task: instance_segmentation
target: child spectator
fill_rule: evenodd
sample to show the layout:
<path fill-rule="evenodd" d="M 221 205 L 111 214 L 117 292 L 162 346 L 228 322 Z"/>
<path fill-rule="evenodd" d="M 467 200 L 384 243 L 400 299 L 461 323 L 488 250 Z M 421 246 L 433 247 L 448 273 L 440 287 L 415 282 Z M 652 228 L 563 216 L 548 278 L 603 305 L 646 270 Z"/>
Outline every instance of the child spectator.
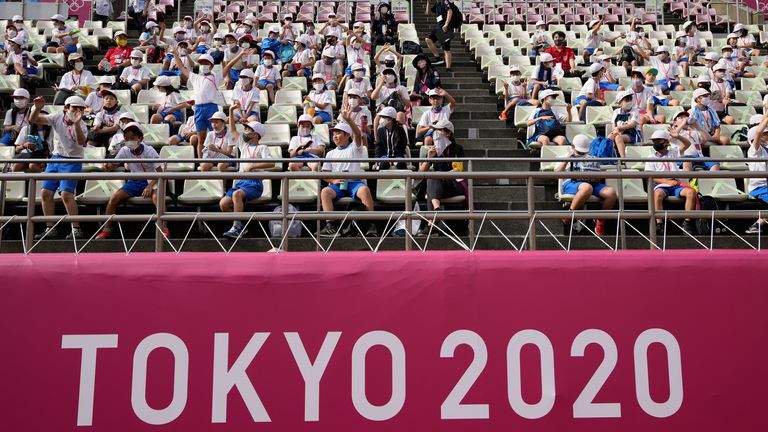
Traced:
<path fill-rule="evenodd" d="M 0 140 L 0 145 L 10 145 L 15 142 L 24 127 L 29 123 L 30 113 L 29 100 L 30 102 L 30 94 L 26 89 L 21 88 L 14 90 L 12 95 L 13 103 L 13 107 L 6 112 L 3 128 L 5 132 Z"/>
<path fill-rule="evenodd" d="M 119 81 L 118 88 L 130 89 L 133 94 L 136 95 L 149 83 L 150 77 L 150 72 L 148 68 L 142 65 L 143 55 L 140 50 L 133 50 L 130 56 L 131 66 L 124 69 L 120 76 Z"/>
<path fill-rule="evenodd" d="M 101 72 L 114 75 L 118 75 L 122 72 L 122 68 L 126 67 L 130 64 L 130 60 L 129 56 L 133 49 L 128 46 L 128 39 L 126 33 L 122 31 L 116 31 L 114 37 L 116 46 L 108 49 L 103 59 L 98 63 L 97 68 Z"/>
<path fill-rule="evenodd" d="M 173 85 L 170 78 L 166 76 L 160 76 L 155 81 L 154 86 L 156 90 L 164 96 L 163 104 L 153 104 L 151 109 L 155 112 L 150 119 L 150 123 L 157 124 L 164 122 L 169 125 L 171 134 L 173 133 L 174 123 L 183 121 L 184 117 L 182 110 L 188 106 L 178 91 Z"/>
<path fill-rule="evenodd" d="M 510 82 L 503 81 L 505 107 L 498 119 L 506 121 L 510 111 L 514 112 L 514 106 L 529 106 L 533 105 L 538 106 L 539 102 L 534 99 L 530 100 L 526 82 L 522 80 L 522 74 L 518 65 L 510 66 Z"/>
<path fill-rule="evenodd" d="M 416 132 L 417 135 L 416 140 L 423 143 L 427 146 L 432 146 L 433 125 L 437 123 L 441 120 L 449 120 L 455 108 L 455 99 L 447 92 L 443 89 L 438 88 L 428 91 L 429 102 L 432 106 L 431 109 L 423 113 L 417 125 Z"/>
<path fill-rule="evenodd" d="M 323 74 L 315 74 L 312 78 L 312 84 L 313 88 L 304 99 L 304 114 L 309 114 L 314 111 L 313 120 L 314 124 L 331 123 L 333 116 L 333 107 L 332 109 L 333 97 L 331 91 L 326 90 L 324 78 Z"/>
<path fill-rule="evenodd" d="M 46 53 L 60 53 L 69 54 L 77 52 L 77 44 L 79 40 L 79 30 L 71 28 L 66 25 L 66 17 L 60 14 L 57 14 L 51 17 L 54 29 L 52 42 L 47 45 Z"/>
<path fill-rule="evenodd" d="M 234 156 L 234 151 L 237 146 L 236 130 L 226 128 L 227 117 L 222 111 L 218 111 L 209 118 L 213 128 L 213 133 L 208 133 L 202 146 L 198 146 L 198 154 L 201 154 L 204 159 L 226 160 L 217 162 L 217 169 L 221 172 L 228 171 L 230 164 L 227 160 Z M 213 163 L 200 163 L 200 171 L 210 171 L 213 167 Z"/>
<path fill-rule="evenodd" d="M 622 158 L 626 156 L 626 146 L 639 144 L 642 140 L 642 131 L 640 123 L 640 113 L 635 107 L 633 91 L 621 91 L 617 96 L 617 101 L 620 106 L 613 111 L 612 124 L 612 128 L 607 137 L 614 142 L 618 150 L 619 154 Z"/>
<path fill-rule="evenodd" d="M 230 108 L 234 114 L 236 120 L 242 124 L 246 124 L 251 122 L 260 120 L 260 89 L 253 86 L 254 74 L 251 69 L 245 69 L 240 74 L 240 78 L 239 83 L 235 87 L 232 95 L 233 103 Z"/>
<path fill-rule="evenodd" d="M 718 114 L 709 106 L 710 102 L 710 91 L 704 88 L 698 88 L 693 93 L 692 98 L 694 102 L 694 106 L 688 111 L 691 117 L 689 121 L 698 123 L 702 130 L 706 131 L 710 137 L 708 141 L 716 144 L 729 145 L 729 137 L 720 135 L 720 122 Z"/>
<path fill-rule="evenodd" d="M 118 118 L 121 113 L 118 103 L 117 96 L 110 90 L 105 90 L 101 92 L 104 99 L 104 104 L 101 111 L 95 115 L 93 126 L 88 134 L 88 145 L 95 147 L 107 147 L 111 138 L 119 129 Z"/>
<path fill-rule="evenodd" d="M 552 108 L 554 102 L 557 97 L 557 92 L 548 89 L 540 92 L 539 99 L 541 106 L 534 111 L 527 120 L 527 127 L 534 126 L 534 132 L 528 140 L 528 144 L 537 142 L 543 145 L 548 145 L 553 141 L 558 145 L 566 145 L 565 128 L 564 124 L 571 121 L 571 106 L 567 104 L 567 116 L 560 113 L 555 113 Z"/>
<path fill-rule="evenodd" d="M 270 103 L 274 103 L 275 92 L 281 88 L 282 79 L 279 67 L 275 66 L 275 54 L 271 51 L 263 51 L 262 54 L 263 57 L 262 62 L 256 69 L 255 75 L 258 77 L 257 85 L 258 89 L 262 90 L 266 89 Z"/>
<path fill-rule="evenodd" d="M 313 134 L 314 123 L 312 118 L 308 115 L 301 115 L 298 120 L 298 135 L 291 138 L 289 145 L 289 154 L 291 158 L 302 159 L 316 159 L 322 157 L 325 153 L 326 145 L 319 136 Z M 318 171 L 319 163 L 315 162 L 291 162 L 289 165 L 289 171 L 300 171 L 306 165 L 313 171 Z"/>
<path fill-rule="evenodd" d="M 691 124 L 688 120 L 690 116 L 687 111 L 681 111 L 674 116 L 673 125 L 674 129 L 678 135 L 688 140 L 690 144 L 685 150 L 677 152 L 683 156 L 681 157 L 696 159 L 704 158 L 702 148 L 702 144 L 708 140 L 708 135 L 706 131 L 702 130 L 698 123 Z M 695 167 L 713 171 L 719 170 L 720 166 L 720 162 L 712 162 L 694 161 L 690 162 L 678 163 L 686 171 L 693 171 Z M 680 140 L 672 138 L 671 143 L 674 148 L 679 148 L 681 144 Z"/>
<path fill-rule="evenodd" d="M 768 141 L 768 134 L 766 134 L 766 127 L 768 124 L 768 116 L 764 116 L 759 124 L 751 128 L 748 132 L 748 136 L 749 148 L 746 156 L 751 159 L 768 159 L 768 148 L 765 146 Z M 768 204 L 768 183 L 766 179 L 768 176 L 768 162 L 748 162 L 749 171 L 758 172 L 765 172 L 766 176 L 746 179 L 749 196 Z M 746 232 L 748 234 L 758 234 L 765 230 L 766 218 L 761 218 L 751 225 Z"/>

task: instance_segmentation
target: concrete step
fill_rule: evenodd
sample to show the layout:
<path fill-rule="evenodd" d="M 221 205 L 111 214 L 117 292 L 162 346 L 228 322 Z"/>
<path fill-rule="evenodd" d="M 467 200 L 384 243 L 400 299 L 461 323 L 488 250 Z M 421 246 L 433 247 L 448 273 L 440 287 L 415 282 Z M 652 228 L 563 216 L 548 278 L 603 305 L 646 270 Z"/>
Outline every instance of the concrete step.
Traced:
<path fill-rule="evenodd" d="M 483 111 L 460 111 L 454 112 L 451 116 L 451 120 L 453 121 L 461 119 L 483 120 L 492 119 L 497 119 L 499 114 L 497 110 L 489 111 L 488 109 Z"/>

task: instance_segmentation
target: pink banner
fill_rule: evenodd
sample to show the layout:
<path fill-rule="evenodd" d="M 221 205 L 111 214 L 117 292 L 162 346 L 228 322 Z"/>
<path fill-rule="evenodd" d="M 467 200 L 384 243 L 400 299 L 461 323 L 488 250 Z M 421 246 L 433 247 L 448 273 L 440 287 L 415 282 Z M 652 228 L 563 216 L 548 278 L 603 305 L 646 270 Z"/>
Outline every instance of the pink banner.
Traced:
<path fill-rule="evenodd" d="M 79 20 L 81 26 L 85 20 L 90 20 L 91 16 L 92 0 L 66 0 L 64 1 L 69 7 L 69 12 L 63 15 L 70 16 L 77 16 Z M 62 0 L 40 0 L 41 2 L 48 3 L 62 3 Z"/>
<path fill-rule="evenodd" d="M 0 371 L 0 401 L 4 431 L 120 430 L 215 431 L 517 431 L 768 431 L 766 384 L 768 380 L 766 253 L 730 251 L 640 252 L 509 253 L 501 252 L 214 254 L 111 254 L 0 256 L 0 328 L 4 329 Z"/>

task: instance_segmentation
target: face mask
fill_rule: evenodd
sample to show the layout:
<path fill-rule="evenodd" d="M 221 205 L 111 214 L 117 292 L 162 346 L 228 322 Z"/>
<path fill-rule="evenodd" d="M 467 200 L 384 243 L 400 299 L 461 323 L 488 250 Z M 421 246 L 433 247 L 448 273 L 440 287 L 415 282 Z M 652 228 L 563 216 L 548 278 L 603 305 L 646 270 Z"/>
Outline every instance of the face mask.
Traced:
<path fill-rule="evenodd" d="M 686 44 L 687 42 L 687 38 L 683 37 L 684 38 L 680 38 L 680 42 L 683 44 Z"/>
<path fill-rule="evenodd" d="M 644 82 L 642 79 L 638 79 L 634 80 L 634 85 L 638 87 L 639 87 L 643 86 Z"/>
<path fill-rule="evenodd" d="M 252 134 L 243 134 L 243 138 L 247 143 L 247 141 L 251 141 L 254 137 L 256 135 Z"/>
<path fill-rule="evenodd" d="M 554 42 L 556 46 L 564 46 L 565 44 L 565 40 L 561 39 L 555 39 Z"/>
<path fill-rule="evenodd" d="M 154 34 L 158 34 L 159 32 L 159 28 L 155 27 L 153 29 L 152 27 L 151 33 Z"/>
<path fill-rule="evenodd" d="M 211 71 L 211 66 L 209 65 L 201 65 L 200 68 L 202 74 L 209 74 Z"/>
<path fill-rule="evenodd" d="M 519 84 L 521 81 L 521 77 L 516 75 L 512 76 L 511 77 L 511 82 L 514 84 Z"/>
<path fill-rule="evenodd" d="M 84 67 L 84 63 L 80 62 L 76 62 L 74 65 L 74 69 L 78 71 L 82 71 Z"/>
<path fill-rule="evenodd" d="M 629 111 L 632 107 L 632 101 L 624 101 L 621 103 L 621 107 L 623 111 Z"/>
<path fill-rule="evenodd" d="M 183 57 L 184 56 L 187 54 L 187 50 L 186 48 L 183 48 L 179 49 L 179 55 Z"/>
<path fill-rule="evenodd" d="M 236 44 L 232 42 L 233 43 L 227 43 L 226 45 L 228 49 L 233 50 L 236 48 Z"/>
<path fill-rule="evenodd" d="M 12 38 L 14 38 L 17 34 L 18 33 L 14 30 L 9 30 L 7 34 L 9 39 Z"/>
<path fill-rule="evenodd" d="M 67 111 L 66 113 L 66 117 L 69 122 L 74 122 L 75 118 L 75 114 L 71 111 Z"/>
<path fill-rule="evenodd" d="M 422 69 L 426 68 L 427 64 L 427 62 L 423 60 L 422 60 L 417 63 L 418 68 Z"/>
<path fill-rule="evenodd" d="M 358 107 L 359 103 L 359 100 L 355 98 L 350 98 L 349 100 L 348 98 L 348 103 L 350 106 L 350 107 L 354 108 Z"/>
<path fill-rule="evenodd" d="M 311 128 L 306 126 L 302 126 L 300 127 L 299 128 L 299 132 L 300 136 L 305 137 L 310 135 L 311 133 Z"/>
<path fill-rule="evenodd" d="M 700 102 L 701 102 L 702 105 L 706 107 L 709 106 L 710 100 L 709 98 L 702 98 Z"/>
<path fill-rule="evenodd" d="M 661 143 L 654 142 L 653 145 L 654 150 L 660 153 L 663 152 L 666 147 L 666 142 L 659 142 Z"/>
<path fill-rule="evenodd" d="M 125 147 L 129 148 L 131 150 L 135 151 L 139 146 L 139 142 L 137 141 L 125 141 L 124 143 Z"/>
<path fill-rule="evenodd" d="M 664 61 L 668 60 L 669 55 L 665 52 L 662 52 L 658 54 L 661 60 Z"/>
<path fill-rule="evenodd" d="M 379 121 L 379 126 L 381 127 L 385 127 L 389 126 L 390 122 L 390 120 L 389 118 L 385 118 L 381 117 Z"/>
<path fill-rule="evenodd" d="M 123 39 L 121 38 L 116 41 L 118 46 L 121 47 L 125 47 L 127 44 L 127 39 Z"/>
<path fill-rule="evenodd" d="M 19 30 L 23 30 L 24 26 L 23 22 L 15 22 L 14 24 L 17 29 Z"/>
<path fill-rule="evenodd" d="M 246 42 L 240 44 L 241 48 L 246 49 L 250 48 L 250 43 Z"/>
<path fill-rule="evenodd" d="M 324 88 L 324 84 L 322 83 L 314 83 L 313 86 L 314 90 L 318 92 L 322 91 Z"/>
<path fill-rule="evenodd" d="M 249 78 L 240 78 L 240 80 L 242 84 L 243 87 L 247 86 L 251 84 L 251 79 Z"/>
<path fill-rule="evenodd" d="M 218 48 L 219 47 L 221 46 L 222 42 L 219 40 L 214 40 L 213 42 L 213 46 Z"/>
<path fill-rule="evenodd" d="M 314 34 L 314 28 L 307 28 L 306 31 L 307 34 L 312 35 Z"/>
<path fill-rule="evenodd" d="M 17 108 L 22 109 L 26 108 L 28 104 L 28 101 L 25 99 L 16 99 L 18 100 L 14 100 L 14 104 Z"/>
<path fill-rule="evenodd" d="M 202 32 L 205 33 L 209 32 L 210 31 L 210 27 L 206 26 L 202 26 L 201 29 Z"/>
<path fill-rule="evenodd" d="M 192 28 L 192 22 L 186 21 L 185 23 L 185 27 L 188 28 Z"/>
<path fill-rule="evenodd" d="M 176 41 L 181 41 L 185 40 L 185 36 L 182 34 L 178 34 L 180 35 L 176 35 Z"/>
<path fill-rule="evenodd" d="M 131 62 L 132 66 L 136 67 L 140 66 L 141 62 L 141 60 L 137 59 L 132 59 Z"/>
<path fill-rule="evenodd" d="M 355 71 L 353 72 L 354 78 L 359 79 L 363 78 L 364 74 L 363 71 Z"/>
<path fill-rule="evenodd" d="M 386 75 L 385 78 L 385 82 L 389 84 L 394 83 L 395 81 L 395 76 L 391 75 Z"/>
<path fill-rule="evenodd" d="M 273 62 L 273 60 L 271 59 L 265 59 L 263 62 L 265 66 L 269 67 L 272 66 Z"/>
<path fill-rule="evenodd" d="M 355 43 L 354 45 L 353 43 L 353 47 L 355 50 L 359 50 L 361 48 L 361 44 L 359 43 Z"/>

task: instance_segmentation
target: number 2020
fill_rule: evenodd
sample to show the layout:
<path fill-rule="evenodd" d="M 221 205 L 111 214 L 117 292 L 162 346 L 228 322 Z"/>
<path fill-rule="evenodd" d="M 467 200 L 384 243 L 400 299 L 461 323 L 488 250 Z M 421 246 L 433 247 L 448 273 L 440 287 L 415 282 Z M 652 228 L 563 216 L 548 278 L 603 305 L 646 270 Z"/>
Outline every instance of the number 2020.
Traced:
<path fill-rule="evenodd" d="M 536 330 L 528 329 L 516 333 L 507 344 L 507 388 L 509 405 L 519 415 L 527 419 L 538 419 L 548 414 L 553 407 L 556 393 L 555 387 L 554 352 L 551 342 L 546 335 Z M 634 343 L 635 387 L 637 399 L 640 406 L 648 415 L 659 418 L 669 417 L 678 411 L 683 402 L 683 392 L 681 354 L 678 342 L 671 333 L 663 329 L 648 329 L 640 334 Z M 441 419 L 489 419 L 489 404 L 462 404 L 462 401 L 486 366 L 488 354 L 486 346 L 481 336 L 471 330 L 458 330 L 447 336 L 442 345 L 440 354 L 442 358 L 453 358 L 457 346 L 466 345 L 473 350 L 473 359 L 469 366 L 441 405 Z M 571 347 L 571 357 L 583 357 L 587 346 L 597 344 L 602 348 L 604 355 L 602 361 L 574 403 L 573 408 L 573 418 L 621 418 L 621 403 L 597 403 L 593 401 L 617 364 L 618 352 L 615 342 L 608 333 L 598 329 L 586 329 L 576 336 Z M 534 345 L 540 353 L 542 399 L 532 404 L 526 403 L 522 398 L 520 354 L 523 347 L 528 344 Z M 669 398 L 663 402 L 655 402 L 650 395 L 647 350 L 652 343 L 660 343 L 666 348 L 669 383 Z"/>

